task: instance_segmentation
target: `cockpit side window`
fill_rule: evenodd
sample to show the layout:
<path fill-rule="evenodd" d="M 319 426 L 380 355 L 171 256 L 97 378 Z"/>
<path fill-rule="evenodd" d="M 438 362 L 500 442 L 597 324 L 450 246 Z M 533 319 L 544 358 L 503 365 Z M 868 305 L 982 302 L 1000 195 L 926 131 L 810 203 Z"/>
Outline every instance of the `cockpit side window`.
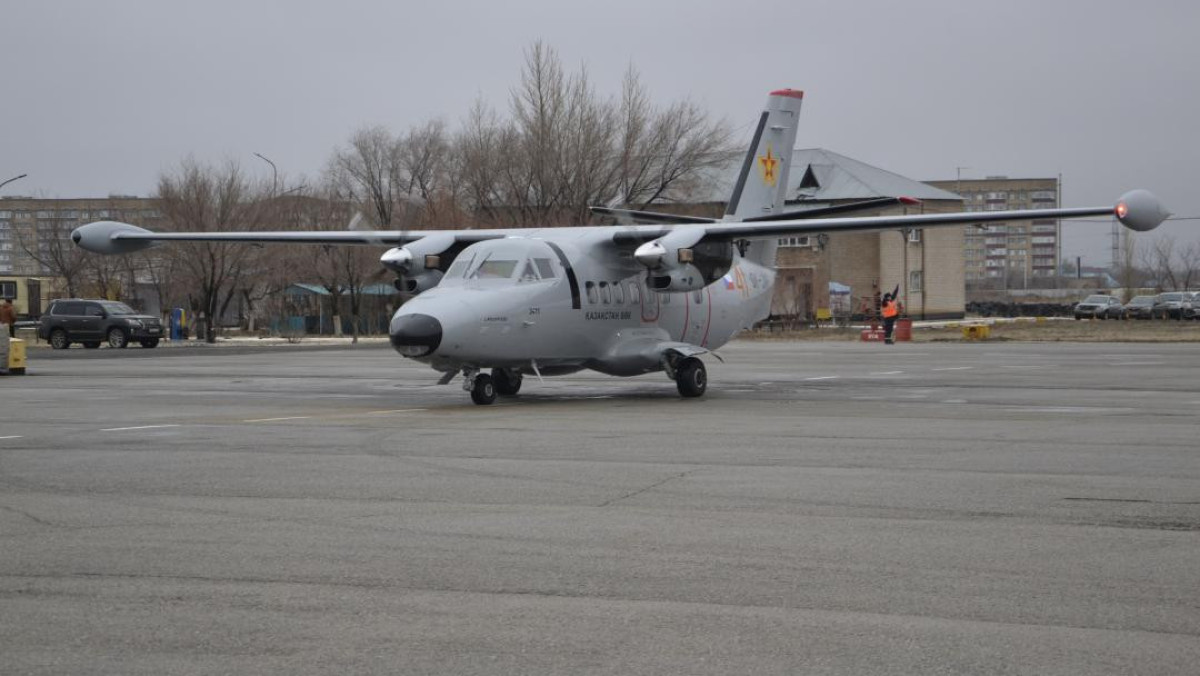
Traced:
<path fill-rule="evenodd" d="M 445 277 L 451 279 L 463 277 L 474 259 L 474 255 L 470 256 L 457 258 L 447 270 Z"/>
<path fill-rule="evenodd" d="M 533 261 L 536 265 L 539 274 L 542 279 L 553 279 L 555 276 L 553 265 L 551 260 L 547 258 L 534 258 Z"/>

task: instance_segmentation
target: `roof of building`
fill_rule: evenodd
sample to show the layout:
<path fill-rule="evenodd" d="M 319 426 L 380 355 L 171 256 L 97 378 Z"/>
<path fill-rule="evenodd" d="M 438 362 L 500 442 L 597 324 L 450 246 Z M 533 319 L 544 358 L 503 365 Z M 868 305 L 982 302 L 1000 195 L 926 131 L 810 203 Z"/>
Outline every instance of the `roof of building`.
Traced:
<path fill-rule="evenodd" d="M 788 200 L 813 201 L 856 200 L 884 197 L 911 197 L 923 200 L 946 200 L 961 201 L 961 197 L 956 194 L 853 159 L 826 149 L 814 148 L 793 151 L 789 179 Z"/>
<path fill-rule="evenodd" d="M 839 200 L 862 200 L 883 197 L 911 197 L 923 200 L 949 200 L 959 202 L 963 199 L 958 195 L 865 163 L 825 149 L 811 148 L 794 150 L 789 172 L 788 202 L 827 202 Z M 708 175 L 704 184 L 706 194 L 696 201 L 711 203 L 724 203 L 728 199 L 743 163 L 740 159 Z"/>

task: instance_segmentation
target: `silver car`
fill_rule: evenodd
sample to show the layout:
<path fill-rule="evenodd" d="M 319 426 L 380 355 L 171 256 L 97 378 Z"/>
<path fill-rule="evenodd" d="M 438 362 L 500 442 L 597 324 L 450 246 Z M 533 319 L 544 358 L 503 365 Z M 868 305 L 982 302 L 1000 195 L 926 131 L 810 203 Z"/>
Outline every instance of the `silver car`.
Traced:
<path fill-rule="evenodd" d="M 1074 306 L 1074 316 L 1076 320 L 1086 318 L 1109 319 L 1119 319 L 1124 318 L 1124 307 L 1118 298 L 1109 295 L 1097 294 L 1088 297 Z"/>

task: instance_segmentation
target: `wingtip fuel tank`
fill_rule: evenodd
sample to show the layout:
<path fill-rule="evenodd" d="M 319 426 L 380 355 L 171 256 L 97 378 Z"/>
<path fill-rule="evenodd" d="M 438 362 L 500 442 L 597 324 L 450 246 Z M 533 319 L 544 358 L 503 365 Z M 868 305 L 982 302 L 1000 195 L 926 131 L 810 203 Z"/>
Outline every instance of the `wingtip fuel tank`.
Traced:
<path fill-rule="evenodd" d="M 140 251 L 153 245 L 153 241 L 149 239 L 123 238 L 116 236 L 123 234 L 152 235 L 151 231 L 131 224 L 113 221 L 97 221 L 80 226 L 72 232 L 71 239 L 78 246 L 88 251 L 104 254 L 122 254 Z"/>
<path fill-rule="evenodd" d="M 1114 208 L 1114 214 L 1121 223 L 1130 229 L 1141 232 L 1152 230 L 1172 215 L 1155 195 L 1145 189 L 1137 189 L 1128 192 L 1121 196 Z"/>

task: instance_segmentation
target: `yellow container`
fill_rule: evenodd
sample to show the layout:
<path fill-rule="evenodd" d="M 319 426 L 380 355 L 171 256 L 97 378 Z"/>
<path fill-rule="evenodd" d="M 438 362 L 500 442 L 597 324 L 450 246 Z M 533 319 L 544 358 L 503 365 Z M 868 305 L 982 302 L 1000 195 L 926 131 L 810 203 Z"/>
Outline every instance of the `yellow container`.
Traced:
<path fill-rule="evenodd" d="M 26 345 L 24 339 L 13 339 L 9 340 L 9 352 L 7 368 L 10 374 L 24 374 L 26 370 Z"/>
<path fill-rule="evenodd" d="M 989 338 L 990 332 L 990 327 L 985 325 L 976 325 L 972 326 L 964 326 L 962 330 L 963 338 L 969 340 L 985 340 Z"/>

